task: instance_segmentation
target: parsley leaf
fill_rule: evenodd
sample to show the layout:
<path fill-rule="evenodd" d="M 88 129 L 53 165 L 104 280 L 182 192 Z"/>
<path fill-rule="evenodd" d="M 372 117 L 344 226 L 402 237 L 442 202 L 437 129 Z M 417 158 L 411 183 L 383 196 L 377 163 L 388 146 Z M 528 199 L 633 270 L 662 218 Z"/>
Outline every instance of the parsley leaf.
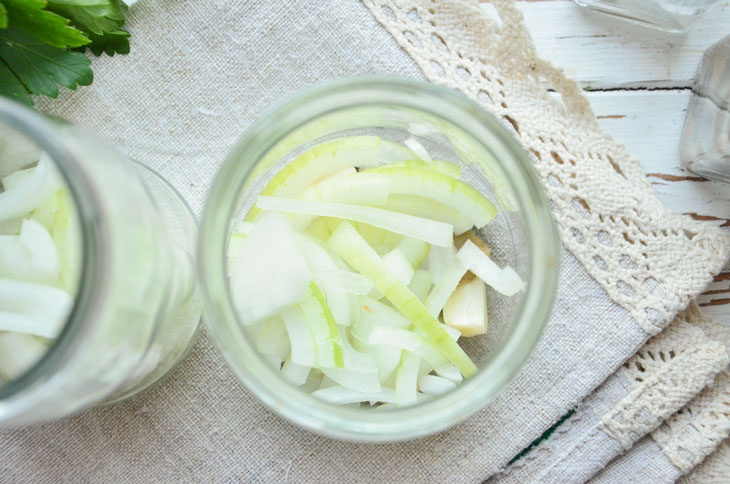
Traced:
<path fill-rule="evenodd" d="M 62 48 L 83 46 L 91 41 L 79 30 L 69 25 L 69 20 L 45 9 L 47 2 L 43 0 L 1 0 L 8 12 L 9 26 L 21 29 L 34 36 L 39 40 L 55 47 Z"/>
<path fill-rule="evenodd" d="M 79 48 L 80 49 L 88 48 L 94 55 L 99 56 L 104 53 L 112 57 L 115 53 L 124 54 L 128 54 L 130 50 L 129 40 L 130 34 L 126 31 L 121 29 L 98 35 L 91 33 L 89 35 L 91 43 L 86 46 Z"/>
<path fill-rule="evenodd" d="M 119 0 L 48 0 L 48 9 L 72 20 L 75 25 L 81 29 L 90 33 L 101 35 L 105 33 L 115 31 L 121 27 L 124 23 L 124 17 L 127 11 L 127 6 Z"/>
<path fill-rule="evenodd" d="M 78 85 L 90 85 L 93 79 L 93 74 L 90 68 L 90 60 L 82 53 L 70 51 L 44 44 L 30 34 L 14 28 L 0 30 L 0 93 L 29 105 L 34 104 L 28 94 L 41 94 L 54 98 L 58 96 L 58 84 L 74 90 Z"/>
<path fill-rule="evenodd" d="M 7 28 L 8 24 L 7 11 L 5 7 L 1 2 L 0 4 L 0 29 L 4 29 Z"/>

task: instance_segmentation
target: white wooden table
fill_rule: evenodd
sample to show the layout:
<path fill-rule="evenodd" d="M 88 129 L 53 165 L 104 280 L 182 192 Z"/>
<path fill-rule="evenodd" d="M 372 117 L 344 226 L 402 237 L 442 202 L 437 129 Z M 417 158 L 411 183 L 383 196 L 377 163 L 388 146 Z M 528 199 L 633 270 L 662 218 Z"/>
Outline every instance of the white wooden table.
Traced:
<path fill-rule="evenodd" d="M 659 198 L 672 210 L 725 227 L 730 227 L 730 185 L 703 180 L 680 168 L 678 152 L 679 140 L 696 68 L 704 49 L 730 33 L 730 1 L 715 6 L 694 24 L 689 33 L 683 36 L 672 36 L 636 26 L 578 6 L 570 0 L 521 0 L 518 4 L 523 13 L 540 55 L 561 67 L 585 89 L 601 127 L 625 145 L 632 156 L 638 159 L 654 187 Z M 698 300 L 705 312 L 717 320 L 730 325 L 730 264 Z M 484 3 L 485 10 L 493 8 Z"/>

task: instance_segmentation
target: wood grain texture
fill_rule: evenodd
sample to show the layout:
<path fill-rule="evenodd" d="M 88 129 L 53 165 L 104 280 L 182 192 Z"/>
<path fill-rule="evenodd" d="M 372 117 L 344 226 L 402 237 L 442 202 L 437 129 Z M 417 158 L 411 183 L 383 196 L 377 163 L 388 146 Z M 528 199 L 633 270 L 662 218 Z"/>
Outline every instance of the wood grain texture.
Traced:
<path fill-rule="evenodd" d="M 730 218 L 730 186 L 723 183 L 704 180 L 687 172 L 680 167 L 679 156 L 679 143 L 690 92 L 686 90 L 670 91 L 627 91 L 589 92 L 588 97 L 602 129 L 624 144 L 632 156 L 639 160 L 659 198 L 673 211 L 690 214 L 699 219 L 709 220 L 721 225 L 726 224 Z"/>
<path fill-rule="evenodd" d="M 584 86 L 594 89 L 641 88 L 669 88 L 690 86 L 701 54 L 711 44 L 730 33 L 730 2 L 720 3 L 707 12 L 705 16 L 694 23 L 686 35 L 677 36 L 635 26 L 627 22 L 618 21 L 607 15 L 580 7 L 571 1 L 563 0 L 546 1 L 521 1 L 517 3 L 524 16 L 540 55 L 564 68 L 566 72 Z M 485 2 L 483 9 L 491 11 L 491 6 Z"/>

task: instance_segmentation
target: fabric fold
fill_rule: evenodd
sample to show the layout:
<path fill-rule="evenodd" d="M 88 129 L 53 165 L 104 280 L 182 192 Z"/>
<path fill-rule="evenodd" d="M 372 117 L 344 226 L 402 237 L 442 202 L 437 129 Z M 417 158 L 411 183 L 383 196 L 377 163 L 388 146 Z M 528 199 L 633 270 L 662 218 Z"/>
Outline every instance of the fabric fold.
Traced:
<path fill-rule="evenodd" d="M 704 328 L 714 324 L 701 317 L 698 308 L 694 305 L 682 313 L 661 333 L 653 338 L 580 405 L 573 415 L 557 428 L 550 437 L 488 482 L 493 483 L 545 483 L 582 484 L 596 475 L 600 483 L 645 482 L 674 482 L 680 475 L 671 463 L 679 457 L 707 447 L 705 439 L 695 439 L 688 446 L 687 423 L 671 423 L 691 413 L 697 423 L 709 420 L 699 415 L 701 409 L 717 409 L 721 401 L 709 406 L 707 400 L 717 399 L 718 390 L 724 383 L 724 372 L 730 360 L 725 344 L 730 342 L 707 333 Z M 665 452 L 661 452 L 661 444 L 644 442 L 650 432 L 655 441 L 658 435 L 662 436 Z M 638 476 L 654 476 L 652 481 L 634 480 L 629 468 Z M 656 459 L 647 459 L 654 447 L 660 450 Z M 674 476 L 673 481 L 663 481 L 659 476 Z M 618 457 L 628 450 L 628 455 Z M 723 422 L 714 422 L 723 427 Z"/>

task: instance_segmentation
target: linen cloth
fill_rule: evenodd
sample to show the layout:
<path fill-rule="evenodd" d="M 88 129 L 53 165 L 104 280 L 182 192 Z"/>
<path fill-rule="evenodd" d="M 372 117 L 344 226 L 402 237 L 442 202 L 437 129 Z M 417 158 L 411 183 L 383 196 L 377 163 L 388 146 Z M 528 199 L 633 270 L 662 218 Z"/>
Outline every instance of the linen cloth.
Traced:
<path fill-rule="evenodd" d="M 0 467 L 4 481 L 15 482 L 335 482 L 480 482 L 489 477 L 603 381 L 701 291 L 728 255 L 728 241 L 714 228 L 671 215 L 648 195 L 637 164 L 626 163 L 620 149 L 613 146 L 596 160 L 586 147 L 611 140 L 598 132 L 577 130 L 578 135 L 559 138 L 565 147 L 552 147 L 554 140 L 522 139 L 535 157 L 564 161 L 587 188 L 574 203 L 594 210 L 580 222 L 565 206 L 555 206 L 567 216 L 558 219 L 566 249 L 562 254 L 558 298 L 544 336 L 521 374 L 500 397 L 465 423 L 433 437 L 400 444 L 364 445 L 332 441 L 299 429 L 266 410 L 234 377 L 204 332 L 191 354 L 167 380 L 134 400 L 46 425 L 0 432 Z M 129 27 L 132 32 L 132 54 L 94 60 L 95 84 L 54 101 L 39 101 L 40 110 L 85 125 L 110 140 L 124 153 L 151 166 L 178 188 L 199 215 L 213 175 L 236 139 L 262 112 L 285 97 L 318 82 L 353 74 L 388 74 L 423 79 L 419 65 L 406 54 L 360 2 L 311 0 L 305 4 L 188 0 L 139 2 L 130 10 Z M 485 66 L 508 66 L 510 75 L 491 79 L 512 85 L 508 116 L 529 134 L 529 117 L 553 116 L 552 122 L 572 129 L 577 121 L 590 126 L 590 115 L 580 97 L 567 98 L 566 104 L 581 111 L 565 122 L 547 96 L 537 98 L 511 57 L 498 53 Z M 641 253 L 624 246 L 623 237 L 650 243 L 646 257 L 655 270 L 646 272 L 639 285 L 614 279 L 610 291 L 597 273 L 602 263 L 594 261 L 586 271 L 587 255 L 575 249 L 580 236 L 596 249 L 603 230 L 622 251 L 608 251 L 603 262 L 609 272 L 636 274 L 649 267 L 621 257 Z M 471 2 L 442 2 L 439 11 L 459 19 L 472 45 L 481 46 L 481 39 L 457 10 Z M 537 163 L 553 201 L 571 174 L 555 171 L 553 178 Z M 417 10 L 419 24 L 426 22 L 429 6 L 423 4 Z M 620 171 L 627 182 L 604 189 Z M 629 214 L 633 231 L 615 230 Z M 505 29 L 521 37 L 513 19 L 507 18 Z M 532 103 L 530 109 L 518 106 L 521 93 Z M 610 211 L 600 207 L 611 198 Z"/>
<path fill-rule="evenodd" d="M 690 471 L 716 449 L 719 443 L 730 435 L 730 414 L 725 410 L 730 403 L 730 376 L 727 372 L 729 363 L 730 331 L 726 326 L 703 318 L 695 304 L 690 309 L 680 314 L 670 326 L 650 341 L 622 367 L 581 403 L 574 413 L 554 431 L 552 435 L 488 482 L 503 484 L 558 483 L 565 484 L 589 482 L 593 484 L 629 483 L 656 484 L 672 483 Z"/>

